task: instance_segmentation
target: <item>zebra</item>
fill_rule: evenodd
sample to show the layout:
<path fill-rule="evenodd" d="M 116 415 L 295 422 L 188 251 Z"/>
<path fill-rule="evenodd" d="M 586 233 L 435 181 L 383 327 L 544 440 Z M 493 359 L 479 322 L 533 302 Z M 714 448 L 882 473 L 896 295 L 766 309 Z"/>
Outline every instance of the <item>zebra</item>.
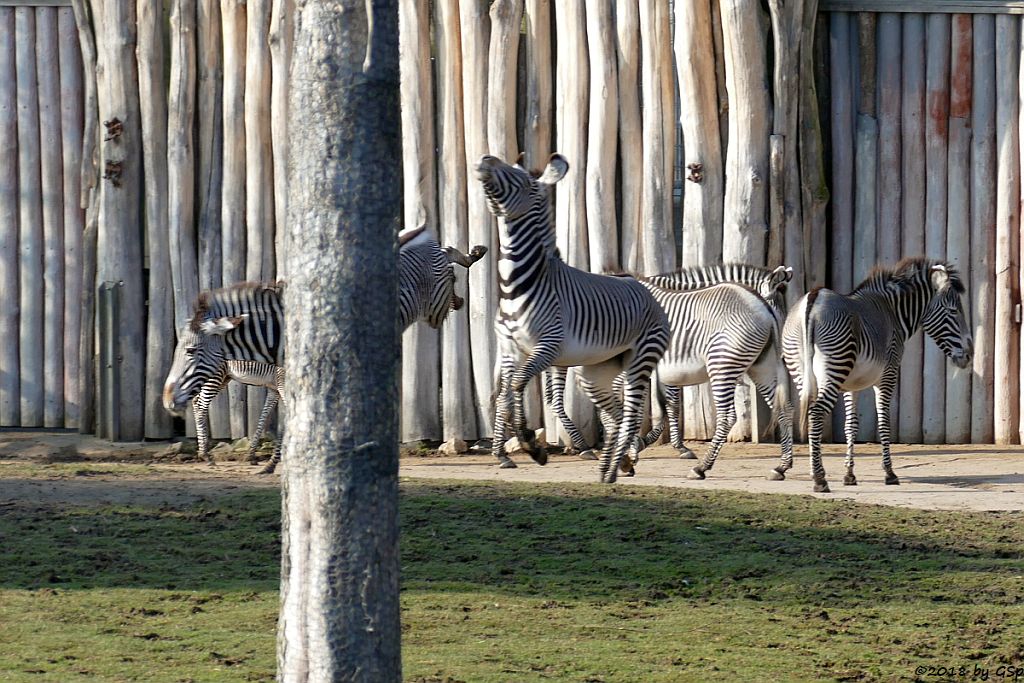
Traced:
<path fill-rule="evenodd" d="M 906 340 L 921 327 L 959 369 L 970 366 L 973 355 L 973 341 L 960 299 L 966 290 L 957 270 L 947 261 L 916 257 L 903 259 L 893 267 L 877 267 L 849 296 L 819 287 L 800 299 L 787 318 L 783 333 L 783 356 L 799 390 L 801 425 L 807 425 L 811 471 L 815 492 L 830 492 L 821 458 L 822 424 L 842 392 L 846 409 L 846 450 L 844 485 L 856 485 L 854 466 L 854 442 L 858 433 L 855 392 L 874 386 L 885 483 L 894 486 L 900 481 L 893 471 L 890 454 L 890 407 Z"/>
<path fill-rule="evenodd" d="M 270 415 L 278 403 L 280 394 L 283 390 L 284 376 L 283 368 L 272 364 L 249 361 L 225 361 L 220 368 L 202 387 L 192 402 L 198 446 L 197 457 L 210 462 L 209 449 L 210 436 L 209 427 L 209 405 L 230 381 L 234 380 L 244 384 L 267 388 L 267 394 L 249 447 L 248 462 L 256 464 L 258 447 Z M 179 376 L 188 353 L 192 353 L 199 342 L 199 334 L 191 330 L 190 325 L 186 324 L 180 333 L 168 379 Z M 167 383 L 164 392 L 164 405 L 171 413 L 173 408 Z"/>
<path fill-rule="evenodd" d="M 459 310 L 465 302 L 454 292 L 455 274 L 451 264 L 456 263 L 467 268 L 487 254 L 487 247 L 480 245 L 475 246 L 469 254 L 463 254 L 453 247 L 442 248 L 425 226 L 401 234 L 398 260 L 399 282 L 399 315 L 400 327 L 403 331 L 419 319 L 437 330 L 451 310 Z"/>
<path fill-rule="evenodd" d="M 271 283 L 244 283 L 200 293 L 188 326 L 189 335 L 183 335 L 184 345 L 179 342 L 183 355 L 182 361 L 173 366 L 165 382 L 164 405 L 171 413 L 181 414 L 189 402 L 203 396 L 214 397 L 223 386 L 225 373 L 230 374 L 228 364 L 232 362 L 247 383 L 259 375 L 265 376 L 271 366 L 274 370 L 274 386 L 280 405 L 284 406 L 283 336 L 284 326 L 282 299 L 284 282 Z M 283 435 L 283 424 L 274 452 L 262 473 L 272 473 L 280 460 Z M 197 428 L 197 437 L 206 433 Z M 265 402 L 264 413 L 269 412 Z"/>
<path fill-rule="evenodd" d="M 522 394 L 530 379 L 552 366 L 579 365 L 585 392 L 597 405 L 608 437 L 599 465 L 600 481 L 613 484 L 619 464 L 636 437 L 651 373 L 665 350 L 669 336 L 668 322 L 664 312 L 643 285 L 633 278 L 592 274 L 567 266 L 556 249 L 550 197 L 553 186 L 566 175 L 570 164 L 561 155 L 553 154 L 542 174 L 531 174 L 518 163 L 510 165 L 493 156 L 484 155 L 475 166 L 476 177 L 481 183 L 491 212 L 499 218 L 498 305 L 495 326 L 500 351 L 492 451 L 503 469 L 516 466 L 504 450 L 509 420 L 526 452 L 539 464 L 547 464 L 547 455 L 543 444 L 538 445 L 533 430 L 527 429 L 522 408 Z M 607 398 L 596 389 L 624 370 L 621 416 L 608 409 Z"/>
<path fill-rule="evenodd" d="M 792 277 L 792 268 L 784 266 L 769 268 L 740 263 L 730 263 L 689 267 L 673 272 L 642 278 L 644 282 L 656 286 L 659 290 L 690 291 L 728 282 L 743 285 L 757 292 L 771 305 L 781 320 L 785 318 L 787 312 L 786 299 L 787 286 Z M 566 381 L 566 368 L 551 368 L 545 378 L 545 401 L 551 406 L 569 437 L 572 445 L 570 449 L 589 459 L 593 457 L 584 438 L 564 409 L 564 392 Z M 672 445 L 684 459 L 698 459 L 683 441 L 679 420 L 680 393 L 679 387 L 663 385 Z M 661 437 L 664 421 L 644 437 L 644 445 L 649 446 Z M 670 327 L 676 329 L 677 323 L 670 319 Z"/>

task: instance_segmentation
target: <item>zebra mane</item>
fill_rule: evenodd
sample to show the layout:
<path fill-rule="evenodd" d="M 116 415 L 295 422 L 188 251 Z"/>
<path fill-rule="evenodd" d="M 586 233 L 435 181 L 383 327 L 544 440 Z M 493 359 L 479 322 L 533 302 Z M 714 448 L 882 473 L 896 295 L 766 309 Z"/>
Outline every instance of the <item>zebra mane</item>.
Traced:
<path fill-rule="evenodd" d="M 282 280 L 274 282 L 242 282 L 223 288 L 203 291 L 197 297 L 189 324 L 190 330 L 199 333 L 202 322 L 227 304 L 237 308 L 238 295 L 255 292 L 266 291 L 274 292 L 278 297 L 283 293 L 286 283 Z"/>
<path fill-rule="evenodd" d="M 776 269 L 743 263 L 732 262 L 723 264 L 710 264 L 687 267 L 644 278 L 659 286 L 668 287 L 705 282 L 709 284 L 725 282 L 750 286 L 755 282 L 769 278 L 775 274 Z M 788 280 L 783 280 L 776 285 L 775 289 L 779 292 L 786 292 L 788 285 Z"/>
<path fill-rule="evenodd" d="M 857 292 L 865 289 L 882 289 L 888 286 L 894 286 L 898 289 L 909 289 L 920 283 L 922 279 L 929 282 L 929 270 L 935 266 L 943 266 L 948 276 L 949 284 L 959 295 L 965 293 L 965 288 L 960 275 L 956 267 L 947 261 L 922 257 L 907 257 L 902 259 L 894 266 L 876 266 L 868 275 L 853 291 Z"/>

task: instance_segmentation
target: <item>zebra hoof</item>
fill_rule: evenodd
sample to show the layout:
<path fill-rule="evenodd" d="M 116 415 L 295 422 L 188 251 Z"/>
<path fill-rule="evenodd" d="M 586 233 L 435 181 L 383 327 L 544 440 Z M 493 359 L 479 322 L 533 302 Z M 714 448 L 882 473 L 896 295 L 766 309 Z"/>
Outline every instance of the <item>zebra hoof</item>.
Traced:
<path fill-rule="evenodd" d="M 771 481 L 781 481 L 785 480 L 785 476 L 784 472 L 774 469 L 770 471 L 767 479 Z"/>
<path fill-rule="evenodd" d="M 592 449 L 589 449 L 578 453 L 579 458 L 585 460 L 598 460 L 598 455 L 596 451 Z"/>
<path fill-rule="evenodd" d="M 679 459 L 685 459 L 692 460 L 697 458 L 696 454 L 691 450 L 683 446 L 679 451 Z"/>
<path fill-rule="evenodd" d="M 548 457 L 546 448 L 536 444 L 532 449 L 528 450 L 531 457 L 536 463 L 542 466 L 546 465 L 548 461 Z"/>
<path fill-rule="evenodd" d="M 601 478 L 601 483 L 612 484 L 616 482 L 617 476 L 617 471 L 614 469 L 612 469 L 606 473 L 602 473 Z"/>
<path fill-rule="evenodd" d="M 821 480 L 823 481 L 815 481 L 813 489 L 815 493 L 829 493 L 831 492 L 827 481 Z"/>
<path fill-rule="evenodd" d="M 886 485 L 899 485 L 900 483 L 899 478 L 891 472 L 886 473 L 885 482 Z"/>
<path fill-rule="evenodd" d="M 691 469 L 690 473 L 687 476 L 688 479 L 695 480 L 703 480 L 706 478 L 703 470 L 696 467 Z"/>
<path fill-rule="evenodd" d="M 844 476 L 843 484 L 847 486 L 857 486 L 857 481 L 856 477 L 852 474 L 848 474 Z"/>
<path fill-rule="evenodd" d="M 275 469 L 276 469 L 276 465 L 272 464 L 268 464 L 266 467 L 262 468 L 259 472 L 260 475 L 268 475 L 274 473 Z"/>
<path fill-rule="evenodd" d="M 499 469 L 514 469 L 518 466 L 510 459 L 506 458 L 499 461 Z"/>

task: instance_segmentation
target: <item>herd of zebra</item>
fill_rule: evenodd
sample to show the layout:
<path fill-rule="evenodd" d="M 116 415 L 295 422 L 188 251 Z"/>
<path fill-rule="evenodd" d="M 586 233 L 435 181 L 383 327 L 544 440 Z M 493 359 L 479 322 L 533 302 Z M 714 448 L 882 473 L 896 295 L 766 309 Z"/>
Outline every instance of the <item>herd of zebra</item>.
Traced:
<path fill-rule="evenodd" d="M 812 290 L 787 311 L 786 291 L 792 270 L 739 264 L 697 267 L 652 277 L 585 272 L 565 264 L 556 248 L 551 193 L 570 168 L 565 158 L 555 153 L 540 173 L 489 156 L 482 157 L 474 168 L 492 213 L 499 218 L 498 303 L 495 325 L 500 357 L 495 393 L 492 450 L 501 467 L 517 467 L 506 451 L 506 439 L 515 434 L 522 449 L 541 465 L 547 462 L 546 450 L 526 424 L 523 397 L 528 382 L 544 372 L 544 395 L 566 429 L 575 451 L 588 455 L 588 445 L 563 408 L 567 369 L 574 366 L 577 383 L 597 408 L 605 437 L 599 460 L 600 481 L 614 483 L 620 470 L 632 475 L 641 449 L 658 439 L 667 413 L 671 441 L 683 458 L 697 458 L 683 445 L 678 423 L 679 387 L 710 383 L 716 414 L 715 432 L 705 456 L 689 473 L 689 478 L 705 479 L 736 420 L 734 398 L 737 384 L 746 375 L 771 408 L 780 432 L 781 460 L 768 476 L 781 481 L 794 462 L 789 377 L 799 391 L 799 413 L 808 437 L 811 474 L 816 492 L 829 492 L 821 457 L 822 425 L 842 393 L 846 408 L 846 485 L 856 485 L 853 455 L 857 429 L 854 392 L 874 387 L 886 484 L 899 484 L 890 460 L 889 411 L 905 343 L 920 327 L 960 369 L 971 365 L 974 345 L 961 301 L 965 289 L 955 268 L 947 262 L 920 257 L 906 258 L 893 267 L 878 267 L 848 295 L 821 288 Z M 231 379 L 269 389 L 251 449 L 253 457 L 269 413 L 280 400 L 283 387 L 283 283 L 245 283 L 200 294 L 190 323 L 181 332 L 164 391 L 164 406 L 176 415 L 193 405 L 201 457 L 207 457 L 209 440 L 207 417 L 210 402 Z M 467 255 L 441 245 L 422 228 L 401 235 L 398 255 L 400 328 L 421 320 L 436 328 L 464 302 L 454 292 L 454 263 L 468 268 L 488 251 L 479 245 Z M 662 412 L 655 430 L 642 438 L 639 433 L 646 398 L 653 385 L 651 404 Z M 280 438 L 264 472 L 272 472 L 280 460 Z"/>

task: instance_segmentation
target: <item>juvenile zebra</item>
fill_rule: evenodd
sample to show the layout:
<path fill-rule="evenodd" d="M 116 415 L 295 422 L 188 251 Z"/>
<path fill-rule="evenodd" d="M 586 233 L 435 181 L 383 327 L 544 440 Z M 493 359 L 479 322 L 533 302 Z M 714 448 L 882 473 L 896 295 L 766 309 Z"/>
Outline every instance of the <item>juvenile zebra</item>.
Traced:
<path fill-rule="evenodd" d="M 956 269 L 947 262 L 918 257 L 902 259 L 895 267 L 877 267 L 849 296 L 823 288 L 815 289 L 799 300 L 788 316 L 783 333 L 783 355 L 800 393 L 800 416 L 808 434 L 811 471 L 815 492 L 830 492 L 821 458 L 821 438 L 824 421 L 842 392 L 846 409 L 846 454 L 844 484 L 855 485 L 854 448 L 858 425 L 854 392 L 874 386 L 885 483 L 894 485 L 900 483 L 892 468 L 890 453 L 890 408 L 906 340 L 922 327 L 957 367 L 968 368 L 973 358 L 973 341 L 960 299 L 966 290 Z"/>
<path fill-rule="evenodd" d="M 599 467 L 600 481 L 612 484 L 616 478 L 616 470 L 636 436 L 651 372 L 664 352 L 670 334 L 665 314 L 644 286 L 632 278 L 597 275 L 575 269 L 563 262 L 556 248 L 550 200 L 552 187 L 568 173 L 568 162 L 560 155 L 554 154 L 541 174 L 532 174 L 518 164 L 510 165 L 492 156 L 482 156 L 475 169 L 492 213 L 498 218 L 500 250 L 498 265 L 499 302 L 495 325 L 501 357 L 493 435 L 493 453 L 503 467 L 516 467 L 504 450 L 510 418 L 517 436 L 533 459 L 543 465 L 548 460 L 543 445 L 537 445 L 534 432 L 526 428 L 521 396 L 530 379 L 552 366 L 579 366 L 586 393 L 597 405 L 608 437 Z M 615 415 L 596 389 L 623 371 L 621 415 Z"/>

